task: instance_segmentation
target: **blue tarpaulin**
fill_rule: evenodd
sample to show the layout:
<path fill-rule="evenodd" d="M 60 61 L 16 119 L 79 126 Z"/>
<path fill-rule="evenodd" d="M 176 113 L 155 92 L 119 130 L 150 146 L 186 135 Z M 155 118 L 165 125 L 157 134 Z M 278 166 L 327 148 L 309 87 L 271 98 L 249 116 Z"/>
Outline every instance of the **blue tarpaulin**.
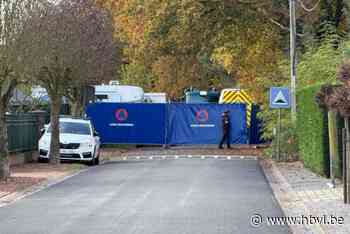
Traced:
<path fill-rule="evenodd" d="M 251 125 L 249 129 L 249 134 L 250 144 L 259 144 L 264 143 L 262 136 L 263 123 L 261 119 L 258 118 L 258 112 L 260 112 L 260 110 L 259 106 L 255 105 L 253 105 L 251 116 Z"/>
<path fill-rule="evenodd" d="M 102 144 L 155 144 L 159 145 L 168 144 L 173 145 L 196 144 L 218 144 L 222 134 L 222 124 L 221 115 L 225 110 L 230 110 L 231 128 L 231 144 L 244 144 L 248 143 L 246 124 L 246 108 L 244 104 L 229 104 L 225 105 L 215 104 L 137 104 L 115 103 L 98 103 L 89 105 L 86 112 L 91 119 L 96 129 L 100 133 Z"/>
<path fill-rule="evenodd" d="M 231 127 L 230 136 L 230 142 L 233 144 L 247 144 L 246 115 L 246 108 L 244 104 L 230 104 L 226 105 L 212 104 L 172 104 L 168 106 L 168 140 L 169 144 L 177 145 L 192 144 L 219 144 L 222 134 L 222 112 L 229 110 L 230 112 Z"/>
<path fill-rule="evenodd" d="M 113 103 L 99 103 L 88 105 L 86 113 L 91 118 L 95 128 L 99 133 L 103 144 L 148 144 L 165 144 L 165 132 L 166 124 L 165 120 L 166 108 L 165 104 L 135 104 Z"/>

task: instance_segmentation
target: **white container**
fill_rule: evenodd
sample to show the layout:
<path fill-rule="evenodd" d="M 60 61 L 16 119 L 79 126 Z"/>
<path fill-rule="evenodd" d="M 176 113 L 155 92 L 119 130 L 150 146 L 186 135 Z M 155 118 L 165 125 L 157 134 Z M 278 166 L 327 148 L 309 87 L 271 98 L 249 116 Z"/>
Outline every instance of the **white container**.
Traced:
<path fill-rule="evenodd" d="M 45 88 L 44 88 L 40 86 L 33 86 L 31 89 L 32 92 L 31 96 L 38 99 L 42 99 L 43 97 L 48 96 L 48 94 Z"/>
<path fill-rule="evenodd" d="M 142 88 L 140 87 L 135 86 L 117 85 L 97 85 L 99 86 L 95 86 L 95 98 L 97 102 L 126 102 L 126 103 L 130 102 L 134 103 L 143 102 L 144 98 L 144 92 Z"/>
<path fill-rule="evenodd" d="M 167 101 L 166 97 L 166 93 L 144 93 L 144 102 L 149 103 L 166 103 Z"/>

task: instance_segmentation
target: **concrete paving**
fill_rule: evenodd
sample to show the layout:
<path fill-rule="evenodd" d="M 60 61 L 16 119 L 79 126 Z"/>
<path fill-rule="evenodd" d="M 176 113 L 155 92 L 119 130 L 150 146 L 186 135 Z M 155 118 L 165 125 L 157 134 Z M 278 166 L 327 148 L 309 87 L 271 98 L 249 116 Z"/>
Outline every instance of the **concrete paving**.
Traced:
<path fill-rule="evenodd" d="M 264 217 L 284 216 L 261 170 L 257 160 L 236 158 L 231 160 L 191 158 L 187 159 L 131 160 L 108 163 L 91 169 L 67 180 L 0 209 L 0 234 L 47 234 L 71 233 L 98 234 L 110 233 L 131 234 L 221 234 L 246 233 L 290 233 L 289 228 L 285 226 L 271 226 L 264 223 L 255 228 L 251 223 L 251 215 L 258 214 Z"/>
<path fill-rule="evenodd" d="M 343 193 L 342 184 L 337 184 L 337 188 L 332 188 L 328 187 L 329 179 L 319 176 L 305 168 L 301 162 L 287 163 L 276 163 L 268 159 L 261 160 L 261 164 L 277 198 L 287 217 L 312 217 L 305 220 L 303 224 L 289 226 L 294 233 L 317 234 L 332 233 L 341 234 L 350 233 L 350 206 L 343 203 Z M 311 224 L 312 219 L 315 221 Z M 318 220 L 316 223 L 316 217 Z"/>

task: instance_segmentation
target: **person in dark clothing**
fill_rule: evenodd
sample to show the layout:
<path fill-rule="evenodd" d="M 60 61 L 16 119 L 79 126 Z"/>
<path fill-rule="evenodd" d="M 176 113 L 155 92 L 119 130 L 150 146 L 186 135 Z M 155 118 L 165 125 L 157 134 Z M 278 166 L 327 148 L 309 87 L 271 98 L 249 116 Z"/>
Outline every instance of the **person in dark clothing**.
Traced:
<path fill-rule="evenodd" d="M 231 148 L 230 145 L 230 120 L 229 111 L 225 111 L 222 115 L 222 123 L 223 133 L 221 141 L 218 148 L 223 149 L 223 145 L 226 140 L 227 146 L 227 148 Z"/>

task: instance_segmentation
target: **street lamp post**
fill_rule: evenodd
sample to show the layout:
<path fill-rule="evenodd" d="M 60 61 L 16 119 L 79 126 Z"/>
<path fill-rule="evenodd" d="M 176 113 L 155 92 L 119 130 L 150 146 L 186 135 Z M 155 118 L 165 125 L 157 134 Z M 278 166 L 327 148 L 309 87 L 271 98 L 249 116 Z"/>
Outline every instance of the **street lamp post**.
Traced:
<path fill-rule="evenodd" d="M 290 50 L 291 70 L 291 112 L 292 122 L 295 123 L 296 121 L 296 82 L 297 76 L 296 67 L 297 63 L 296 56 L 296 26 L 295 5 L 295 0 L 289 0 L 290 12 Z"/>

